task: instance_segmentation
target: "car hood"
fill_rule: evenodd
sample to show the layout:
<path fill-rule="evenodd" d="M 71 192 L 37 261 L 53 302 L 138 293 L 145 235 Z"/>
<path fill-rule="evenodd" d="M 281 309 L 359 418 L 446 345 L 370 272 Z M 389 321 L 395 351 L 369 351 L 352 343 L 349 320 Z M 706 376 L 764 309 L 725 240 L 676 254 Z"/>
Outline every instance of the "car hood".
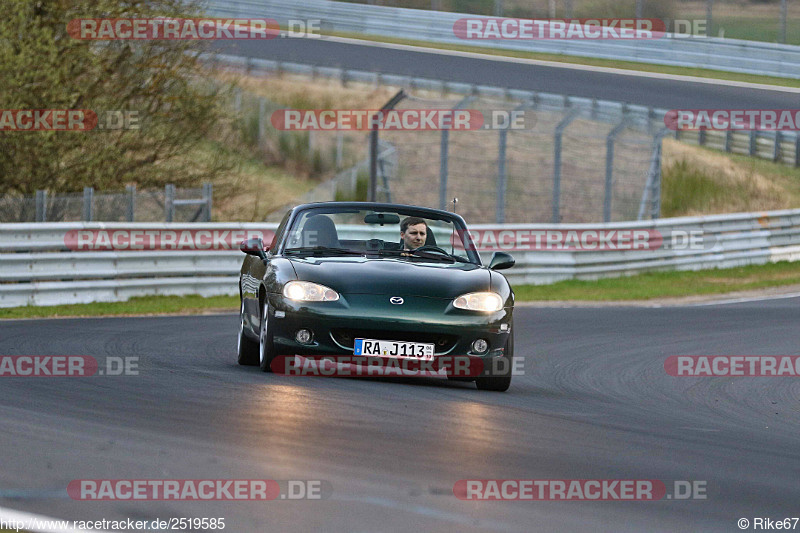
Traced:
<path fill-rule="evenodd" d="M 490 289 L 490 271 L 476 264 L 435 262 L 414 262 L 391 258 L 338 257 L 332 258 L 307 257 L 290 259 L 299 280 L 323 284 L 343 294 L 369 294 L 407 296 L 423 296 L 437 298 L 453 298 L 468 292 L 486 291 Z"/>

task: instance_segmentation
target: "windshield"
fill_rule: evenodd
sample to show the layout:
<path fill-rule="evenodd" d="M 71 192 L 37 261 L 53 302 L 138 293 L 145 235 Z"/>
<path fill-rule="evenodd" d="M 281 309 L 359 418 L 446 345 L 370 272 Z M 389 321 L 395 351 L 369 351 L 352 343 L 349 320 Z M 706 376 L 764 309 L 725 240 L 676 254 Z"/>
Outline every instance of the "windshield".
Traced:
<path fill-rule="evenodd" d="M 400 208 L 379 210 L 335 207 L 320 207 L 302 211 L 293 222 L 286 239 L 283 254 L 290 255 L 340 256 L 352 255 L 393 257 L 413 261 L 466 262 L 480 264 L 480 260 L 461 221 L 455 218 L 438 219 L 432 215 L 424 216 L 424 212 L 405 210 Z"/>

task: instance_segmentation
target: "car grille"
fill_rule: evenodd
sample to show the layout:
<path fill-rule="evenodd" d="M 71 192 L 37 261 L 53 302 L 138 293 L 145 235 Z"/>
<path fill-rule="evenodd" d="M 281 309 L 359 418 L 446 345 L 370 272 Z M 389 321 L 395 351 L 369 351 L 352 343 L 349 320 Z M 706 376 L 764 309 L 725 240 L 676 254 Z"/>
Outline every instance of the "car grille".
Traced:
<path fill-rule="evenodd" d="M 354 339 L 361 338 L 380 340 L 403 341 L 426 343 L 431 343 L 435 345 L 434 349 L 435 353 L 444 353 L 452 349 L 458 341 L 458 337 L 454 335 L 425 332 L 411 331 L 391 331 L 362 329 L 341 328 L 331 330 L 331 334 L 334 340 L 339 344 L 350 349 L 354 348 Z"/>

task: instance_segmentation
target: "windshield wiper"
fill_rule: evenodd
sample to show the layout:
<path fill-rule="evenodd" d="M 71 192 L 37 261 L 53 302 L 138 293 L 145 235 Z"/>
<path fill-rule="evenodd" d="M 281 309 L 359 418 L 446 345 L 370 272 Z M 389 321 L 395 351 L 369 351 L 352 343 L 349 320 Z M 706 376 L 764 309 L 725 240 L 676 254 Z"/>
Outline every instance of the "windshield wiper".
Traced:
<path fill-rule="evenodd" d="M 364 254 L 358 251 L 344 248 L 329 247 L 321 246 L 315 246 L 313 247 L 306 247 L 285 249 L 283 254 L 296 254 L 301 255 L 305 254 L 314 255 L 353 255 L 360 256 Z"/>

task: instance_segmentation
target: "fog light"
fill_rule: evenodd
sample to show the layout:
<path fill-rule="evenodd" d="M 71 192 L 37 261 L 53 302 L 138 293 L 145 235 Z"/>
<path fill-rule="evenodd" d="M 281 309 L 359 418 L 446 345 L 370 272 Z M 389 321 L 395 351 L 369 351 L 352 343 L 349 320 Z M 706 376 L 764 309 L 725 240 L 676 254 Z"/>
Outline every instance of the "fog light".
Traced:
<path fill-rule="evenodd" d="M 485 353 L 488 349 L 488 342 L 484 339 L 477 339 L 472 344 L 472 348 L 474 352 L 480 354 Z"/>
<path fill-rule="evenodd" d="M 295 338 L 297 342 L 301 344 L 306 344 L 310 343 L 312 339 L 312 334 L 310 330 L 305 329 L 301 329 L 296 332 Z"/>

